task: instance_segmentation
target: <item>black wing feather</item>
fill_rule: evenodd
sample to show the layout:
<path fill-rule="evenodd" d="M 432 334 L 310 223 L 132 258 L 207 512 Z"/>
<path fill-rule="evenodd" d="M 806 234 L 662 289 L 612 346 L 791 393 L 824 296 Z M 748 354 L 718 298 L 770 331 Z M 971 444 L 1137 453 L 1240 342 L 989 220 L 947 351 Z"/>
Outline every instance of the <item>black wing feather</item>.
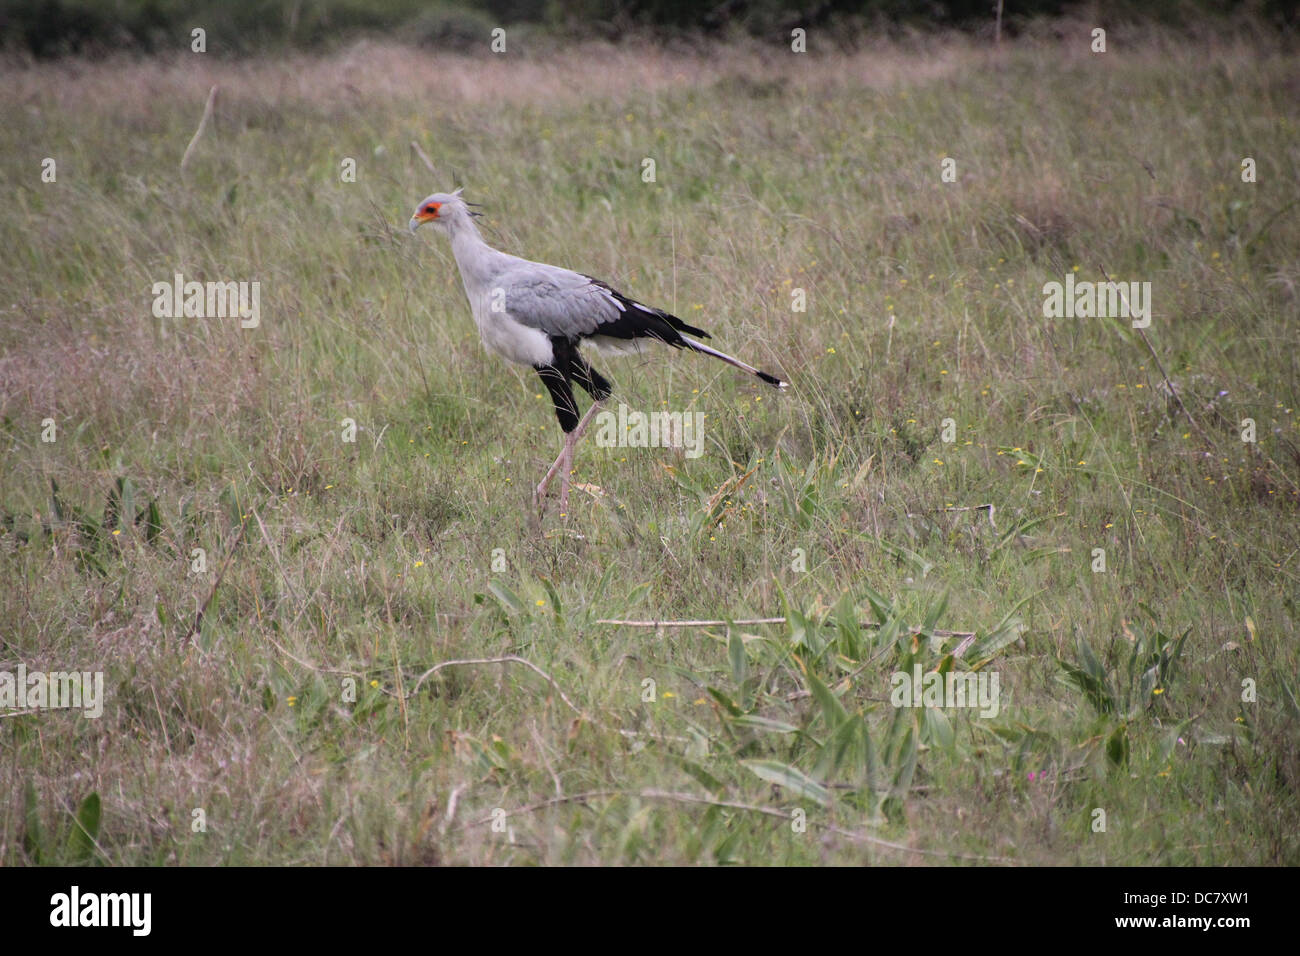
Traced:
<path fill-rule="evenodd" d="M 623 339 L 654 338 L 674 347 L 682 348 L 687 346 L 682 339 L 682 333 L 707 339 L 711 337 L 707 332 L 692 326 L 666 311 L 650 307 L 628 297 L 601 281 L 588 276 L 592 283 L 606 290 L 622 307 L 618 318 L 602 323 L 583 337 L 604 336 Z"/>

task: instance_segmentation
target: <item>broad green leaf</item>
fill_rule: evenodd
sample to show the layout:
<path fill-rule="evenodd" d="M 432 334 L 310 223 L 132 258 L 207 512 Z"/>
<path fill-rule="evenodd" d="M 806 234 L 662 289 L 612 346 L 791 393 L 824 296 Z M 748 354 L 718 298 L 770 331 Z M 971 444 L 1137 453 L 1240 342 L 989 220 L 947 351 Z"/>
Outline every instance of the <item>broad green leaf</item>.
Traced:
<path fill-rule="evenodd" d="M 897 613 L 893 603 L 869 587 L 863 586 L 864 595 L 871 606 L 879 624 L 884 627 L 897 618 Z"/>
<path fill-rule="evenodd" d="M 821 708 L 823 717 L 828 731 L 832 732 L 848 718 L 848 713 L 835 695 L 812 672 L 806 662 L 801 659 L 797 659 L 808 689 Z"/>
<path fill-rule="evenodd" d="M 716 688 L 710 686 L 705 689 L 732 717 L 738 717 L 742 715 L 742 711 L 731 698 L 721 691 Z"/>
<path fill-rule="evenodd" d="M 934 628 L 946 610 L 950 599 L 950 592 L 946 588 L 939 600 L 931 610 L 927 613 L 925 620 L 921 626 L 921 633 L 925 635 L 931 634 Z"/>
<path fill-rule="evenodd" d="M 151 544 L 162 531 L 162 522 L 161 513 L 156 499 L 151 499 L 147 508 L 143 510 L 137 519 L 137 523 L 143 522 L 144 526 L 145 540 Z"/>
<path fill-rule="evenodd" d="M 852 716 L 843 722 L 827 737 L 812 771 L 814 777 L 822 779 L 832 776 L 846 776 L 856 783 L 866 782 L 874 787 L 876 780 L 875 756 L 866 720 L 859 716 Z"/>
<path fill-rule="evenodd" d="M 899 764 L 890 793 L 893 798 L 901 800 L 905 799 L 913 778 L 918 759 L 919 745 L 918 736 L 914 724 L 909 723 L 899 750 Z"/>
<path fill-rule="evenodd" d="M 610 595 L 610 584 L 614 574 L 619 566 L 617 562 L 609 562 L 606 566 L 601 578 L 592 593 L 598 595 Z M 583 607 L 585 618 L 591 621 L 595 606 L 595 602 L 587 601 Z"/>
<path fill-rule="evenodd" d="M 759 730 L 783 734 L 799 732 L 799 728 L 790 724 L 756 715 L 745 714 L 732 720 L 733 726 L 747 727 Z"/>
<path fill-rule="evenodd" d="M 507 586 L 492 579 L 488 584 L 488 588 L 504 610 L 519 613 L 525 611 L 525 606 L 521 599 Z"/>
<path fill-rule="evenodd" d="M 1014 613 L 1025 602 L 1021 601 L 985 636 L 977 640 L 967 659 L 983 663 L 992 658 L 998 651 L 1020 639 L 1027 629 L 1026 625 Z"/>
<path fill-rule="evenodd" d="M 542 577 L 541 582 L 550 599 L 554 617 L 561 622 L 563 621 L 562 608 L 562 603 L 559 595 L 550 580 Z"/>
<path fill-rule="evenodd" d="M 1191 722 L 1191 718 L 1181 721 L 1165 733 L 1161 740 L 1156 757 L 1156 762 L 1162 764 L 1168 761 L 1172 755 L 1177 745 L 1179 739 L 1183 734 L 1186 728 Z"/>
<path fill-rule="evenodd" d="M 782 604 L 790 633 L 789 642 L 790 647 L 804 647 L 808 645 L 808 623 L 805 617 L 790 601 L 778 582 L 776 584 Z"/>
<path fill-rule="evenodd" d="M 1083 692 L 1091 705 L 1098 714 L 1108 714 L 1114 712 L 1114 707 L 1107 690 L 1095 677 L 1085 671 L 1058 658 L 1058 664 L 1067 672 L 1059 680 Z"/>
<path fill-rule="evenodd" d="M 878 546 L 888 554 L 900 562 L 911 567 L 918 576 L 923 579 L 933 570 L 934 565 L 923 557 L 907 548 L 893 544 L 882 539 L 876 539 Z"/>
<path fill-rule="evenodd" d="M 629 608 L 635 607 L 641 600 L 650 591 L 651 587 L 649 583 L 644 582 L 634 586 L 629 592 L 623 600 L 623 605 Z"/>
<path fill-rule="evenodd" d="M 697 763 L 684 759 L 679 759 L 679 763 L 683 770 L 708 790 L 715 795 L 723 795 L 726 791 L 726 785 L 716 778 Z"/>
<path fill-rule="evenodd" d="M 39 865 L 45 862 L 45 839 L 40 819 L 38 800 L 34 784 L 30 777 L 25 781 L 24 794 L 24 848 L 33 863 Z"/>
<path fill-rule="evenodd" d="M 746 760 L 740 762 L 761 779 L 781 786 L 800 796 L 805 796 L 818 802 L 823 806 L 828 806 L 830 802 L 829 791 L 821 784 L 806 775 L 794 767 L 770 760 Z"/>
<path fill-rule="evenodd" d="M 116 484 L 119 508 L 117 526 L 124 532 L 128 531 L 135 515 L 134 498 L 134 484 L 128 477 L 122 476 L 117 479 Z M 104 525 L 109 526 L 106 520 Z"/>
<path fill-rule="evenodd" d="M 1018 537 L 1023 535 L 1033 528 L 1058 516 L 1054 514 L 1050 514 L 1031 519 L 1022 520 L 1011 527 L 1008 531 L 1004 532 L 996 544 L 991 548 L 991 553 L 996 551 Z"/>
<path fill-rule="evenodd" d="M 232 525 L 236 527 L 243 523 L 243 509 L 241 505 L 241 498 L 237 485 L 232 482 L 223 488 L 219 499 L 226 509 L 228 517 Z"/>
<path fill-rule="evenodd" d="M 925 718 L 930 740 L 937 748 L 950 752 L 954 749 L 955 741 L 955 734 L 950 721 L 945 712 L 941 708 L 927 707 L 924 711 Z"/>
<path fill-rule="evenodd" d="M 865 655 L 862 637 L 862 630 L 858 618 L 858 610 L 855 601 L 850 593 L 846 591 L 837 604 L 834 615 L 835 624 L 840 636 L 839 647 L 840 651 L 855 661 L 861 660 Z"/>
<path fill-rule="evenodd" d="M 748 676 L 748 662 L 743 640 L 740 633 L 737 629 L 732 627 L 728 644 L 728 649 L 733 681 L 739 687 L 743 687 Z"/>
<path fill-rule="evenodd" d="M 93 859 L 99 834 L 101 815 L 101 801 L 98 793 L 92 791 L 81 803 L 74 818 L 73 826 L 69 834 L 67 847 L 69 860 L 79 864 L 88 863 Z"/>
<path fill-rule="evenodd" d="M 1127 734 L 1127 728 L 1126 724 L 1119 724 L 1108 738 L 1106 744 L 1106 754 L 1111 763 L 1118 767 L 1123 766 L 1127 763 L 1129 752 L 1129 742 Z"/>

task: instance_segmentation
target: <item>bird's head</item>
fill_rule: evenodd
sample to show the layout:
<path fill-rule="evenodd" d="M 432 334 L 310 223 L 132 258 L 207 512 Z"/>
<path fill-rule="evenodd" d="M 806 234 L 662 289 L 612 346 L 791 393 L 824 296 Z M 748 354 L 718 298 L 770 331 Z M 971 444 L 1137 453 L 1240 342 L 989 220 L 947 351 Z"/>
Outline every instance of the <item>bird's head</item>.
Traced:
<path fill-rule="evenodd" d="M 409 229 L 413 233 L 423 224 L 433 222 L 440 230 L 445 232 L 475 215 L 469 208 L 470 204 L 460 197 L 461 188 L 451 193 L 435 193 L 427 197 L 419 203 L 409 221 Z"/>

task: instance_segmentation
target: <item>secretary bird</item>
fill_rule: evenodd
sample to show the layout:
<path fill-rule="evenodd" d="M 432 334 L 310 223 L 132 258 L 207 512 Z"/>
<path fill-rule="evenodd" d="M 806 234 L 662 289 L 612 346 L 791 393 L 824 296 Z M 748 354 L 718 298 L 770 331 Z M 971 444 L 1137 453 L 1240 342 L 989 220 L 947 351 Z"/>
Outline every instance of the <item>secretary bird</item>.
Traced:
<path fill-rule="evenodd" d="M 604 352 L 640 353 L 642 339 L 653 339 L 678 349 L 687 348 L 721 360 L 781 390 L 789 384 L 688 336 L 711 337 L 675 316 L 629 298 L 602 281 L 574 271 L 513 256 L 491 248 L 481 236 L 473 220 L 477 215 L 456 191 L 452 193 L 434 193 L 421 202 L 408 222 L 411 233 L 430 221 L 449 238 L 476 325 L 486 347 L 513 362 L 534 367 L 547 388 L 565 438 L 563 448 L 536 488 L 534 497 L 540 504 L 552 479 L 558 472 L 561 481 L 560 510 L 566 513 L 574 451 L 591 418 L 611 394 L 613 385 L 584 358 L 579 346 L 588 341 Z M 574 381 L 590 394 L 594 402 L 580 419 L 571 385 Z"/>

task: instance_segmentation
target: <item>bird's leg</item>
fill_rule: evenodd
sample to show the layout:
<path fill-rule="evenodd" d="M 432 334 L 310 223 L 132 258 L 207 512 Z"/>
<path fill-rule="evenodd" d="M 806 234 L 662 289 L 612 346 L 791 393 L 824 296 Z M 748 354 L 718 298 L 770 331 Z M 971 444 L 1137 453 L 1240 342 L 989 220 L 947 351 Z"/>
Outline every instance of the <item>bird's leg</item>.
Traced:
<path fill-rule="evenodd" d="M 562 516 L 567 515 L 568 511 L 568 499 L 571 481 L 571 473 L 576 443 L 576 431 L 566 434 L 561 457 L 560 478 L 561 486 L 559 506 L 559 510 Z"/>
<path fill-rule="evenodd" d="M 602 400 L 595 400 L 590 407 L 571 434 L 575 444 L 581 438 L 593 417 L 600 409 L 603 403 Z"/>
<path fill-rule="evenodd" d="M 561 454 L 550 467 L 537 486 L 535 490 L 535 499 L 539 501 L 544 497 L 548 486 L 551 480 L 558 471 L 563 463 L 564 451 L 562 448 Z M 567 434 L 564 447 L 567 448 Z"/>
<path fill-rule="evenodd" d="M 564 445 L 558 457 L 548 470 L 537 487 L 535 496 L 539 501 L 545 494 L 550 482 L 558 472 L 561 478 L 560 510 L 567 513 L 568 492 L 570 485 L 570 475 L 577 443 L 585 432 L 591 420 L 601 407 L 601 401 L 594 401 L 574 429 L 565 435 Z"/>

